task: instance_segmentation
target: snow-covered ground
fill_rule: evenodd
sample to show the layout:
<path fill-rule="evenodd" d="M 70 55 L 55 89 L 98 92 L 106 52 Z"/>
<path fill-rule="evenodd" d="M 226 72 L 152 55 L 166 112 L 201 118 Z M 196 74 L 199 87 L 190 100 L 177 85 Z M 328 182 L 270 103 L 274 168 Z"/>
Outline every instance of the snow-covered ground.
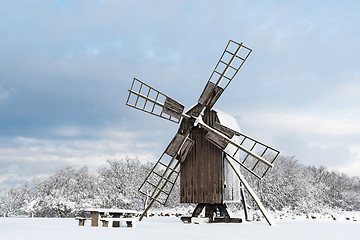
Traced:
<path fill-rule="evenodd" d="M 155 239 L 159 240 L 164 239 L 178 240 L 191 239 L 235 239 L 248 240 L 266 239 L 270 240 L 289 239 L 324 239 L 329 240 L 352 239 L 357 239 L 360 235 L 360 221 L 352 219 L 346 220 L 346 218 L 335 220 L 324 218 L 308 219 L 304 218 L 290 219 L 276 219 L 277 225 L 271 227 L 264 221 L 249 222 L 238 224 L 233 223 L 199 224 L 183 224 L 178 217 L 160 217 L 156 217 L 146 218 L 137 224 L 137 228 L 114 228 L 90 227 L 88 223 L 83 227 L 77 226 L 77 221 L 67 218 L 63 219 L 59 218 L 0 218 L 0 240 L 37 239 L 49 239 L 53 240 L 76 239 L 96 240 L 101 239 Z"/>

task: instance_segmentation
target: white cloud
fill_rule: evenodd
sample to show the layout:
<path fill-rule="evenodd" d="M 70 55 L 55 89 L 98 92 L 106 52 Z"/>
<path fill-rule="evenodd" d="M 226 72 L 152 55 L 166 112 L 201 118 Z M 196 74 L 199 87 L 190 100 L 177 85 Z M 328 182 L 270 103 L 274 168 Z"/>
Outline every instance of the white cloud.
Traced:
<path fill-rule="evenodd" d="M 337 169 L 338 171 L 343 172 L 351 176 L 360 176 L 360 147 L 359 142 L 358 144 L 354 144 L 350 145 L 350 153 L 354 160 L 352 162 Z"/>
<path fill-rule="evenodd" d="M 154 160 L 154 158 L 148 159 L 152 155 L 151 150 L 157 145 L 152 142 L 145 142 L 137 141 L 131 134 L 125 133 L 121 138 L 119 132 L 119 135 L 116 139 L 112 138 L 90 138 L 82 139 L 78 138 L 74 139 L 69 138 L 63 139 L 38 139 L 34 138 L 18 137 L 11 139 L 7 139 L 7 146 L 0 147 L 1 154 L 0 160 L 12 159 L 20 161 L 23 159 L 45 161 L 65 161 L 71 163 L 80 163 L 85 164 L 86 162 L 99 161 L 103 161 L 109 158 L 122 158 L 128 155 L 133 156 L 131 155 L 147 156 L 143 161 Z"/>
<path fill-rule="evenodd" d="M 336 78 L 338 82 L 326 86 L 326 91 L 323 91 L 313 99 L 312 105 L 310 106 L 313 111 L 317 111 L 328 117 L 333 118 L 341 118 L 350 120 L 351 119 L 355 121 L 360 119 L 360 111 L 358 110 L 360 107 L 360 74 L 357 72 L 352 72 L 351 74 L 347 74 L 339 76 Z"/>
<path fill-rule="evenodd" d="M 56 136 L 67 137 L 77 137 L 82 135 L 80 134 L 83 134 L 80 129 L 72 126 L 62 126 L 64 127 L 57 128 L 52 131 Z"/>
<path fill-rule="evenodd" d="M 345 117 L 338 116 L 332 119 L 310 111 L 297 112 L 274 110 L 268 110 L 266 111 L 245 111 L 241 112 L 242 118 L 238 117 L 238 121 L 243 132 L 280 150 L 282 154 L 294 156 L 302 163 L 308 165 L 322 165 L 334 170 L 342 171 L 343 170 L 354 175 L 360 176 L 360 171 L 355 163 L 353 170 L 351 167 L 353 163 L 360 162 L 360 147 L 356 143 L 360 143 L 360 119 L 349 119 Z"/>
<path fill-rule="evenodd" d="M 343 100 L 347 100 L 352 104 L 360 104 L 360 102 L 359 101 L 355 102 L 351 102 L 354 100 L 359 100 L 360 98 L 359 92 L 360 92 L 360 73 L 356 73 L 352 76 L 347 78 L 350 78 L 350 80 L 346 80 L 344 83 L 340 82 L 340 84 L 333 89 L 334 94 L 333 99 Z"/>
<path fill-rule="evenodd" d="M 360 175 L 360 161 L 359 161 L 357 162 L 356 162 L 347 166 L 341 167 L 335 170 L 345 173 L 350 176 L 355 176 L 359 177 Z"/>
<path fill-rule="evenodd" d="M 241 113 L 241 122 L 247 125 L 252 125 L 255 127 L 274 129 L 278 132 L 294 132 L 299 133 L 302 135 L 319 135 L 332 137 L 351 136 L 355 136 L 360 135 L 360 119 L 351 119 L 341 118 L 341 116 L 334 118 L 325 117 L 307 112 L 300 112 L 301 110 L 297 112 L 273 110 L 274 111 L 269 110 L 265 111 L 249 111 Z"/>
<path fill-rule="evenodd" d="M 125 133 L 122 138 L 119 132 L 117 138 L 113 139 L 92 138 L 86 139 L 42 139 L 21 137 L 2 139 L 0 140 L 7 143 L 0 145 L 0 164 L 1 168 L 0 173 L 0 184 L 13 183 L 19 183 L 24 180 L 29 180 L 35 177 L 40 177 L 47 176 L 54 173 L 60 168 L 68 166 L 76 166 L 87 165 L 91 170 L 95 170 L 100 167 L 106 164 L 106 160 L 113 159 L 124 159 L 128 156 L 133 157 L 137 156 L 140 160 L 144 162 L 157 160 L 159 154 L 153 151 L 155 144 L 138 141 L 129 133 Z M 105 133 L 110 130 L 104 130 Z"/>
<path fill-rule="evenodd" d="M 0 9 L 0 17 L 6 24 L 0 45 L 3 50 L 1 71 L 0 102 L 8 102 L 17 92 L 12 86 L 22 92 L 21 97 L 2 111 L 3 128 L 11 139 L 0 146 L 1 162 L 9 159 L 19 163 L 18 169 L 28 160 L 33 165 L 40 165 L 69 164 L 91 163 L 95 165 L 109 158 L 118 158 L 135 154 L 145 159 L 158 157 L 177 129 L 165 127 L 160 122 L 140 119 L 123 105 L 133 74 L 189 106 L 198 96 L 229 38 L 244 42 L 254 50 L 243 69 L 220 100 L 231 108 L 251 107 L 265 103 L 289 110 L 244 111 L 237 114 L 241 116 L 239 123 L 243 132 L 277 147 L 283 152 L 303 158 L 306 163 L 319 163 L 339 166 L 338 158 L 352 159 L 355 163 L 359 158 L 352 149 L 353 142 L 359 142 L 360 123 L 360 89 L 357 59 L 359 48 L 359 35 L 357 29 L 359 15 L 355 8 L 343 3 L 330 4 L 326 6 L 287 2 L 283 4 L 269 1 L 239 3 L 239 1 L 186 4 L 181 1 L 162 3 L 141 3 L 143 7 L 139 9 L 139 1 L 101 1 L 75 7 L 71 5 L 60 10 L 41 3 L 20 4 L 10 1 Z M 130 129 L 138 132 L 114 130 L 105 126 L 118 121 L 122 124 L 116 129 Z M 61 126 L 49 132 L 47 126 Z M 333 42 L 341 42 L 343 47 L 336 47 Z M 14 137 L 27 132 L 27 137 Z M 36 170 L 38 174 L 44 166 L 40 166 Z M 240 26 L 234 33 L 234 24 Z M 89 130 L 78 126 L 88 126 Z M 252 26 L 243 23 L 252 22 Z M 217 29 L 216 35 L 212 29 Z"/>

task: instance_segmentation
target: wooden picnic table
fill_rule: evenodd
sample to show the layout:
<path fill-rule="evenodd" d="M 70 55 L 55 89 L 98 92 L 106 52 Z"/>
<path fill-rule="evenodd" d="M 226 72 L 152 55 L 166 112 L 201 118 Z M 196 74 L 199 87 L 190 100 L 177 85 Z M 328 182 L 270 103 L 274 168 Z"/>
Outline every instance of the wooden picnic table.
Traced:
<path fill-rule="evenodd" d="M 98 226 L 100 218 L 101 217 L 105 217 L 107 216 L 113 218 L 118 218 L 122 217 L 126 218 L 127 217 L 131 217 L 135 216 L 138 212 L 136 211 L 125 209 L 120 209 L 96 208 L 87 208 L 89 209 L 84 209 L 85 212 L 90 212 L 91 214 L 91 226 Z M 120 226 L 120 222 L 118 221 L 113 221 L 113 227 L 118 227 Z"/>

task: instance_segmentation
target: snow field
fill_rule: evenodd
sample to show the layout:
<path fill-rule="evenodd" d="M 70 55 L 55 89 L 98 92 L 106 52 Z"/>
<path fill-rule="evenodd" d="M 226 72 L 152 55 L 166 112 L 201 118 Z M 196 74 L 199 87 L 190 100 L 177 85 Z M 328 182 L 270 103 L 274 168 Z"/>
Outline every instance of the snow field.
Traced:
<path fill-rule="evenodd" d="M 149 217 L 138 223 L 136 228 L 114 228 L 90 227 L 89 220 L 84 227 L 77 226 L 78 222 L 72 218 L 0 218 L 0 239 L 5 240 L 32 239 L 36 240 L 47 239 L 57 240 L 72 239 L 82 239 L 91 240 L 116 238 L 123 239 L 170 239 L 174 240 L 195 239 L 237 239 L 248 240 L 266 239 L 270 240 L 287 239 L 297 240 L 310 239 L 317 239 L 338 240 L 342 239 L 353 238 L 360 235 L 360 221 L 320 219 L 312 219 L 276 220 L 277 225 L 271 227 L 264 221 L 245 222 L 240 224 L 230 223 L 204 224 L 183 224 L 178 217 Z"/>

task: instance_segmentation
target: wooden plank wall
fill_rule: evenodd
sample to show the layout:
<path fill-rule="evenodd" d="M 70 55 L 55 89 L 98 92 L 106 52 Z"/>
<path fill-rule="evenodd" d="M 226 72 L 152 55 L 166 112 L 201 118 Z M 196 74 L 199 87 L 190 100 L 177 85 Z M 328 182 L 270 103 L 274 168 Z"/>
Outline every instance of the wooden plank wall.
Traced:
<path fill-rule="evenodd" d="M 180 187 L 181 197 L 180 201 L 183 203 L 222 203 L 223 199 L 222 194 L 222 173 L 223 169 L 222 158 L 222 150 L 210 142 L 205 138 L 206 130 L 202 129 L 195 129 L 190 135 L 191 139 L 195 140 L 195 144 L 185 160 L 181 164 Z M 204 122 L 212 127 L 217 119 L 216 113 L 213 111 L 206 110 L 203 118 Z"/>

